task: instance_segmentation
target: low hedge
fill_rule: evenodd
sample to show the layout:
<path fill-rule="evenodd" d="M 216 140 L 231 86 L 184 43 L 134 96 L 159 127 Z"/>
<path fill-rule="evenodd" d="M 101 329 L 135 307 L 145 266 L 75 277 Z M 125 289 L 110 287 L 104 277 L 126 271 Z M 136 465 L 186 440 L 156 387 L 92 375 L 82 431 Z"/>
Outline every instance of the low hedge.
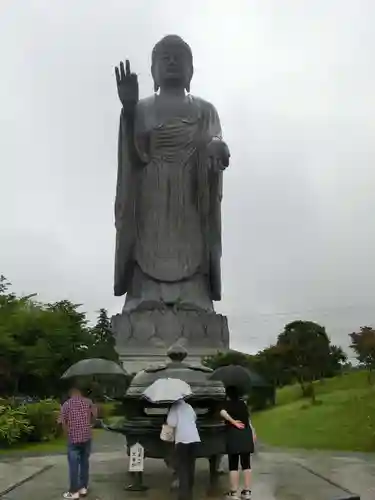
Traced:
<path fill-rule="evenodd" d="M 97 404 L 97 412 L 98 418 L 106 422 L 113 416 L 115 407 L 115 404 L 111 402 L 107 402 L 105 403 Z"/>
<path fill-rule="evenodd" d="M 62 434 L 62 427 L 57 423 L 60 407 L 59 403 L 53 400 L 45 400 L 38 402 L 16 406 L 8 404 L 0 406 L 0 446 L 7 447 L 24 442 L 39 442 L 48 441 L 57 437 Z"/>
<path fill-rule="evenodd" d="M 0 444 L 4 447 L 10 446 L 27 438 L 28 435 L 32 432 L 33 428 L 26 415 L 25 408 L 21 407 L 17 408 L 13 408 L 10 406 L 0 406 Z"/>
<path fill-rule="evenodd" d="M 31 425 L 32 429 L 28 435 L 28 441 L 33 442 L 38 442 L 49 441 L 62 435 L 62 427 L 58 422 L 58 418 L 60 410 L 60 406 L 58 402 L 50 399 L 22 406 L 25 410 L 26 417 Z"/>
<path fill-rule="evenodd" d="M 32 442 L 43 442 L 52 440 L 62 435 L 62 427 L 58 422 L 58 418 L 61 406 L 58 401 L 51 399 L 48 399 L 28 404 L 17 405 L 13 402 L 7 401 L 0 405 L 0 447 L 8 447 L 19 443 Z M 114 403 L 97 404 L 98 410 L 98 417 L 108 424 L 115 412 L 116 404 Z"/>
<path fill-rule="evenodd" d="M 48 399 L 28 404 L 16 405 L 14 401 L 4 401 L 0 406 L 0 447 L 8 447 L 19 443 L 32 442 L 43 442 L 52 440 L 62 435 L 62 427 L 58 422 L 58 418 L 61 406 L 58 401 L 51 399 Z M 111 418 L 116 412 L 116 403 L 104 403 L 97 405 L 98 409 L 98 417 L 102 420 L 107 423 L 111 422 Z"/>

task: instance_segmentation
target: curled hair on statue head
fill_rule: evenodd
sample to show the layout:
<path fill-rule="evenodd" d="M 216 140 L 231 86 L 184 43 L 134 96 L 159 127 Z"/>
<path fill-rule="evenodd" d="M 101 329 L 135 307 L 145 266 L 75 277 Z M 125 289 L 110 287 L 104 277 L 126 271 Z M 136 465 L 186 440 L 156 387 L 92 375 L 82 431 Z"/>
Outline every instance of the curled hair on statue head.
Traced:
<path fill-rule="evenodd" d="M 154 64 L 157 57 L 167 45 L 178 45 L 183 48 L 188 57 L 190 63 L 193 64 L 193 57 L 192 52 L 190 47 L 182 38 L 177 35 L 168 35 L 163 37 L 160 41 L 156 43 L 152 51 L 152 65 Z"/>

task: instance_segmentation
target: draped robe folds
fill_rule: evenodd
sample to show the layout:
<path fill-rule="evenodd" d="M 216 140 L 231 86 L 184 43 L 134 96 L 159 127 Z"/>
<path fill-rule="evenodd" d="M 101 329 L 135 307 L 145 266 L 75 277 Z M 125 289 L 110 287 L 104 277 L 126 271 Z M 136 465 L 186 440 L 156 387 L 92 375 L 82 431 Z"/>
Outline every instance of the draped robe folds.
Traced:
<path fill-rule="evenodd" d="M 131 310 L 146 302 L 182 303 L 185 298 L 193 308 L 212 310 L 212 300 L 221 300 L 221 220 L 222 174 L 210 168 L 205 148 L 213 137 L 221 138 L 221 129 L 219 117 L 213 105 L 197 97 L 188 96 L 188 114 L 160 120 L 156 105 L 157 95 L 139 101 L 137 106 L 134 129 L 129 131 L 129 124 L 121 111 L 118 145 L 118 171 L 115 210 L 116 242 L 114 292 L 117 297 L 127 294 L 125 309 Z"/>

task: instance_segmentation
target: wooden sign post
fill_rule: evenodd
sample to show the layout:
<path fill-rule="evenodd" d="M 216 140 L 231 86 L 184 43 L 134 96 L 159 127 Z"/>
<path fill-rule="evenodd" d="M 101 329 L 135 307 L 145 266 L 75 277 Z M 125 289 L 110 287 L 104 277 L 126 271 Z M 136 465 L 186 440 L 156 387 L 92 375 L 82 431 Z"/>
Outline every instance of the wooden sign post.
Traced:
<path fill-rule="evenodd" d="M 126 488 L 127 491 L 145 491 L 149 488 L 143 484 L 144 457 L 144 449 L 142 445 L 138 442 L 129 448 L 129 473 L 132 478 L 132 483 L 128 486 Z"/>
<path fill-rule="evenodd" d="M 129 454 L 129 472 L 143 472 L 144 468 L 144 450 L 143 446 L 139 443 L 138 442 L 134 444 L 134 445 L 130 447 Z"/>

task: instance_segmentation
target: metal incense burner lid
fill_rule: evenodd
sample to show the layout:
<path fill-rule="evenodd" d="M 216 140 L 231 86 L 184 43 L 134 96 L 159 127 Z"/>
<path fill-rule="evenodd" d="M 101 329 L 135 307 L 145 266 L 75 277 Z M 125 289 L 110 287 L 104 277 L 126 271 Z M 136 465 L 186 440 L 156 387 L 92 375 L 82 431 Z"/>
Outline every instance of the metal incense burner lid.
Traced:
<path fill-rule="evenodd" d="M 174 378 L 183 380 L 190 385 L 193 393 L 189 399 L 205 399 L 220 400 L 225 398 L 225 390 L 223 384 L 219 381 L 208 380 L 213 370 L 202 365 L 193 365 L 184 361 L 188 354 L 184 347 L 180 345 L 174 345 L 167 352 L 170 362 L 157 366 L 152 366 L 137 373 L 133 379 L 126 393 L 126 398 L 141 398 L 144 390 L 156 380 L 160 378 Z"/>

